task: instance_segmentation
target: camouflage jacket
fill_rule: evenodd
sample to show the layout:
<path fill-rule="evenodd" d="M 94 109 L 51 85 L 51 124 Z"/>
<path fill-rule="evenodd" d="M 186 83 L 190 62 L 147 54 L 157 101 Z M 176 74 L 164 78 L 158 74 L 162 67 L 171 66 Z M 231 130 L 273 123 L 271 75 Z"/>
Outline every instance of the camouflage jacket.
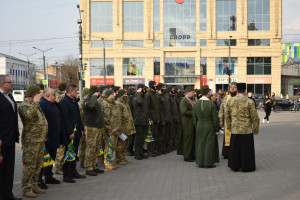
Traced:
<path fill-rule="evenodd" d="M 31 101 L 27 99 L 20 105 L 19 110 L 19 114 L 21 118 L 23 125 L 23 131 L 21 140 L 23 144 L 27 142 L 43 142 L 47 140 L 48 128 L 48 123 L 46 118 L 40 107 L 39 103 Z"/>
<path fill-rule="evenodd" d="M 122 118 L 121 114 L 121 109 L 119 104 L 114 101 L 116 100 L 111 101 L 105 100 L 101 102 L 102 109 L 104 110 L 104 128 L 107 134 L 108 133 L 112 132 L 113 135 L 120 135 L 122 132 L 121 122 Z"/>
<path fill-rule="evenodd" d="M 246 97 L 240 94 L 236 96 L 231 98 L 231 99 L 226 102 L 225 111 L 225 118 L 227 125 L 228 130 L 231 130 L 232 135 L 233 134 L 250 134 L 254 132 L 259 132 L 259 120 L 260 122 L 258 115 L 256 108 L 255 110 L 254 102 Z"/>
<path fill-rule="evenodd" d="M 81 99 L 78 103 L 79 108 L 80 112 L 81 119 L 84 126 L 84 117 L 83 106 L 82 106 L 84 99 Z"/>
<path fill-rule="evenodd" d="M 220 107 L 218 116 L 219 118 L 220 123 L 223 122 L 224 124 L 225 120 L 225 111 L 226 103 L 227 99 L 230 94 L 226 96 L 223 98 L 223 99 Z"/>
<path fill-rule="evenodd" d="M 100 96 L 97 100 L 101 105 L 102 101 L 106 100 L 107 98 L 104 96 L 100 95 Z"/>
<path fill-rule="evenodd" d="M 130 107 L 127 102 L 120 98 L 119 97 L 116 101 L 116 103 L 120 105 L 121 113 L 120 111 L 121 117 L 121 126 L 124 133 L 124 134 L 129 135 L 131 135 L 135 133 L 136 132 L 132 115 Z"/>
<path fill-rule="evenodd" d="M 56 102 L 59 103 L 61 99 L 65 96 L 65 93 L 62 94 L 61 92 L 57 92 L 55 95 L 56 95 Z"/>

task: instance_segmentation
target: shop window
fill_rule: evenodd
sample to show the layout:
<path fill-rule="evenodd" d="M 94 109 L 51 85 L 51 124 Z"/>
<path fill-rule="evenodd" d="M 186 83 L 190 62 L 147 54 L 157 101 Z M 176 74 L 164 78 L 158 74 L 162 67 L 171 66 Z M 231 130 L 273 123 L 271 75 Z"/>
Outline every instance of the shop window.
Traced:
<path fill-rule="evenodd" d="M 140 76 L 144 75 L 145 63 L 145 59 L 143 58 L 123 58 L 123 76 Z"/>
<path fill-rule="evenodd" d="M 129 1 L 131 2 L 127 1 L 123 3 L 123 11 L 124 21 L 123 26 L 124 32 L 143 32 L 144 21 L 143 14 L 143 2 L 139 1 L 140 2 Z"/>
<path fill-rule="evenodd" d="M 91 2 L 90 7 L 91 5 L 91 32 L 113 32 L 113 15 L 112 2 Z"/>
<path fill-rule="evenodd" d="M 90 61 L 90 76 L 103 76 L 104 74 L 104 59 L 102 58 L 91 58 Z M 105 59 L 106 75 L 109 76 L 114 76 L 114 59 L 112 58 L 107 58 Z"/>
<path fill-rule="evenodd" d="M 229 58 L 227 57 L 217 57 L 216 60 L 216 75 L 228 75 L 228 70 L 229 64 L 228 62 Z M 238 58 L 233 58 L 235 57 L 231 58 L 230 67 L 232 76 L 233 75 L 237 75 L 238 73 Z"/>
<path fill-rule="evenodd" d="M 217 5 L 217 12 L 216 10 L 217 16 L 217 31 L 236 31 L 236 0 L 218 0 L 216 1 Z"/>
<path fill-rule="evenodd" d="M 248 57 L 247 60 L 247 75 L 271 75 L 271 57 Z"/>
<path fill-rule="evenodd" d="M 165 75 L 195 75 L 195 58 L 165 58 Z"/>
<path fill-rule="evenodd" d="M 251 92 L 255 94 L 259 94 L 263 95 L 267 93 L 270 94 L 271 94 L 271 84 L 247 84 L 247 92 Z"/>

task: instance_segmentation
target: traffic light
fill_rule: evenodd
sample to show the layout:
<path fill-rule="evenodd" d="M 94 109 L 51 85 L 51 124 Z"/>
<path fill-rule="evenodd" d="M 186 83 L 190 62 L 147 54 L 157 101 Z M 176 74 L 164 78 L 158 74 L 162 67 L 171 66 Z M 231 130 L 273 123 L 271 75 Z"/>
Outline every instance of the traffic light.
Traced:
<path fill-rule="evenodd" d="M 83 83 L 82 88 L 85 88 L 85 80 L 83 80 L 82 83 L 82 85 Z"/>
<path fill-rule="evenodd" d="M 87 63 L 84 63 L 84 70 L 87 70 Z"/>

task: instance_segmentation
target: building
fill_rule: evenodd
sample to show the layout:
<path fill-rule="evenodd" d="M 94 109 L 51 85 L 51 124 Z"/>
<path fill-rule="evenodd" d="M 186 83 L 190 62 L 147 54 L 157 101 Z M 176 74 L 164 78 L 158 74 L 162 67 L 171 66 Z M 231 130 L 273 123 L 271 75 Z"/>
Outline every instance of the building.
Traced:
<path fill-rule="evenodd" d="M 83 62 L 87 63 L 87 69 L 85 73 L 86 86 L 103 84 L 104 55 L 103 50 L 105 45 L 106 83 L 125 87 L 134 86 L 140 83 L 148 84 L 148 80 L 153 80 L 171 85 L 180 85 L 184 86 L 193 85 L 198 88 L 203 85 L 207 84 L 215 91 L 219 89 L 228 89 L 228 78 L 227 71 L 230 66 L 232 73 L 232 80 L 247 83 L 248 89 L 255 93 L 274 92 L 279 95 L 281 88 L 281 49 L 282 27 L 282 0 L 276 0 L 146 0 L 80 0 L 80 7 L 82 11 L 83 31 Z M 229 62 L 229 42 L 231 47 L 231 58 Z"/>
<path fill-rule="evenodd" d="M 281 91 L 284 96 L 288 93 L 290 97 L 295 96 L 299 96 L 300 94 L 300 58 L 289 58 L 285 65 L 282 65 L 282 76 L 281 80 L 282 86 L 282 91 Z"/>
<path fill-rule="evenodd" d="M 35 82 L 34 73 L 30 73 L 36 68 L 36 65 L 27 61 L 22 60 L 18 58 L 8 55 L 0 53 L 0 74 L 7 74 L 11 77 L 14 84 L 13 88 L 17 90 L 25 90 L 27 85 Z"/>
<path fill-rule="evenodd" d="M 300 43 L 282 43 L 282 65 L 285 65 L 287 62 L 289 58 L 300 58 Z"/>

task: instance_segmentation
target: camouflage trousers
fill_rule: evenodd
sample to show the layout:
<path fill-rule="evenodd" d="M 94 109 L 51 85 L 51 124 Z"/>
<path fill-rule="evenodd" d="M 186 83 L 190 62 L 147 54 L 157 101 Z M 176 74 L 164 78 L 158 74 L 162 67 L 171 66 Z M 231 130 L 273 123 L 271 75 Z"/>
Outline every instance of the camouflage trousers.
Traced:
<path fill-rule="evenodd" d="M 86 142 L 85 135 L 83 135 L 80 140 L 79 149 L 79 158 L 80 164 L 83 164 L 84 166 L 85 158 L 86 146 Z M 86 129 L 85 132 L 86 134 Z"/>
<path fill-rule="evenodd" d="M 107 161 L 107 155 L 109 148 L 109 143 L 110 135 L 109 137 L 108 133 L 104 132 L 103 137 L 105 146 L 104 151 L 104 163 L 107 167 L 107 165 L 112 165 L 113 163 L 113 161 Z M 118 146 L 118 139 L 119 139 L 117 135 L 113 135 L 111 136 L 113 141 L 112 147 L 113 151 L 115 151 L 117 146 Z"/>
<path fill-rule="evenodd" d="M 118 136 L 118 142 L 116 152 L 116 161 L 117 163 L 122 162 L 126 160 L 126 155 L 127 149 L 129 145 L 129 139 L 128 137 L 125 141 L 121 140 Z"/>
<path fill-rule="evenodd" d="M 64 159 L 65 153 L 65 146 L 61 144 L 59 148 L 57 149 L 57 153 L 55 161 L 55 165 L 56 171 L 62 170 L 63 168 Z"/>
<path fill-rule="evenodd" d="M 98 155 L 101 143 L 102 143 L 101 138 L 102 138 L 103 130 L 102 128 L 89 127 L 85 127 L 86 132 L 85 135 L 86 148 L 85 155 L 85 160 L 84 164 L 87 171 L 92 170 L 96 168 L 96 162 Z"/>
<path fill-rule="evenodd" d="M 43 166 L 44 160 L 44 147 L 45 143 L 43 142 L 27 142 L 22 144 L 22 149 L 23 153 L 22 157 L 23 163 L 23 168 L 22 181 L 21 185 L 23 194 L 32 190 L 38 187 L 38 183 L 39 175 Z"/>

